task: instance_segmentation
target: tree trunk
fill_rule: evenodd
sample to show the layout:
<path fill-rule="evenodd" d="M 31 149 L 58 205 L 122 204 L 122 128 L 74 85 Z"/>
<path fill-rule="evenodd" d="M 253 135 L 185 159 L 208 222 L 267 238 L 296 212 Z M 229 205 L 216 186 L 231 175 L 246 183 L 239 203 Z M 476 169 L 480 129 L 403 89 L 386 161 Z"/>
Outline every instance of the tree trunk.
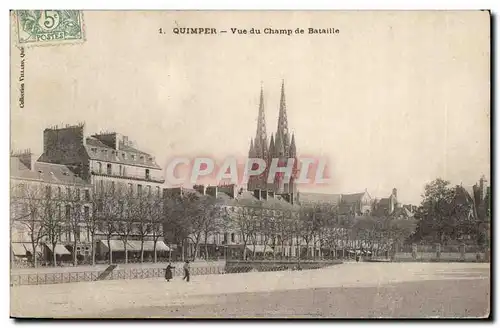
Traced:
<path fill-rule="evenodd" d="M 142 264 L 144 261 L 144 241 L 143 239 L 145 238 L 142 238 L 141 241 L 141 255 L 140 260 Z"/>
<path fill-rule="evenodd" d="M 94 236 L 92 233 L 91 241 L 92 239 L 91 244 L 92 242 L 91 247 L 92 264 L 92 266 L 95 266 L 95 247 Z"/>
<path fill-rule="evenodd" d="M 56 249 L 56 244 L 52 243 L 53 249 L 52 247 L 53 259 L 53 266 L 56 267 L 57 265 L 57 257 L 55 247 Z"/>
<path fill-rule="evenodd" d="M 74 238 L 73 249 L 73 261 L 74 266 L 77 266 L 78 265 L 77 258 L 77 253 L 76 249 L 77 245 L 76 238 Z"/>
<path fill-rule="evenodd" d="M 32 247 L 33 251 L 32 255 L 33 259 L 33 264 L 34 268 L 37 268 L 37 258 L 36 254 L 37 255 L 35 242 L 32 239 Z"/>
<path fill-rule="evenodd" d="M 127 242 L 128 241 L 124 240 L 124 250 L 125 260 L 125 264 L 128 264 L 128 257 Z"/>
<path fill-rule="evenodd" d="M 208 235 L 209 234 L 205 233 L 205 260 L 208 260 L 208 244 L 207 246 L 208 239 Z"/>
<path fill-rule="evenodd" d="M 154 254 L 154 263 L 157 263 L 157 253 L 156 248 L 157 244 L 157 240 L 154 240 L 153 250 Z"/>
<path fill-rule="evenodd" d="M 112 252 L 110 240 L 111 237 L 109 235 L 107 240 L 108 248 L 108 260 L 110 266 L 112 263 Z"/>

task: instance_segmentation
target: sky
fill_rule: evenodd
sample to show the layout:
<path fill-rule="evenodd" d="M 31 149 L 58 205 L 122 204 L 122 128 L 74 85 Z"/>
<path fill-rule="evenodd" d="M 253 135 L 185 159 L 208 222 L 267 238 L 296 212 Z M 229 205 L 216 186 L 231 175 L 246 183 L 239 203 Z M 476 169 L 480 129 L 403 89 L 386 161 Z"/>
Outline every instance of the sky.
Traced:
<path fill-rule="evenodd" d="M 85 122 L 85 133 L 89 135 L 103 131 L 115 131 L 128 136 L 141 149 L 154 155 L 159 165 L 165 168 L 168 158 L 181 155 L 222 157 L 227 156 L 247 156 L 251 137 L 255 136 L 260 88 L 263 86 L 268 135 L 276 131 L 281 82 L 285 81 L 289 130 L 295 133 L 298 155 L 328 158 L 331 183 L 327 186 L 303 189 L 326 193 L 352 193 L 367 190 L 372 197 L 386 197 L 397 187 L 400 202 L 418 204 L 425 184 L 440 176 L 456 184 L 473 185 L 484 174 L 489 180 L 490 162 L 490 80 L 489 16 L 487 12 L 235 12 L 85 11 L 84 16 L 86 40 L 80 44 L 25 48 L 25 107 L 19 108 L 20 50 L 12 46 L 11 58 L 11 146 L 13 150 L 29 148 L 37 155 L 43 151 L 43 128 Z M 208 27 L 229 32 L 215 35 L 177 35 L 172 32 L 173 27 Z M 307 30 L 303 35 L 263 35 L 264 28 Z M 340 29 L 337 35 L 307 35 L 308 27 Z M 261 28 L 261 35 L 232 35 L 230 28 L 248 29 Z"/>

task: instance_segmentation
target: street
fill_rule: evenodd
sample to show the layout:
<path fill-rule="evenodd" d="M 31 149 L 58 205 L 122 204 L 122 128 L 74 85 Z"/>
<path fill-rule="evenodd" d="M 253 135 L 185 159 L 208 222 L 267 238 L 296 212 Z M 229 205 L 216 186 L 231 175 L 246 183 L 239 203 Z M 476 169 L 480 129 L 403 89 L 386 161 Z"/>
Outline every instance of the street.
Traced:
<path fill-rule="evenodd" d="M 368 317 L 374 318 L 485 317 L 489 313 L 490 287 L 489 264 L 463 263 L 349 263 L 322 269 L 314 270 L 194 276 L 189 284 L 177 277 L 168 283 L 162 279 L 93 282 L 51 285 L 11 287 L 11 312 L 13 316 L 100 318 L 193 317 L 319 317 L 351 318 Z"/>

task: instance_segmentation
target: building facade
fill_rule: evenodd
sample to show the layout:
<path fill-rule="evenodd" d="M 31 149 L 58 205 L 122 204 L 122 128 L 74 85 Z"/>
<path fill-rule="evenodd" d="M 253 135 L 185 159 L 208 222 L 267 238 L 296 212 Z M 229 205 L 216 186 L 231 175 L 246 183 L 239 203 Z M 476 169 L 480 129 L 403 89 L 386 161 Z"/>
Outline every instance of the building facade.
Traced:
<path fill-rule="evenodd" d="M 74 190 L 73 198 L 86 200 L 86 204 L 71 202 L 63 204 L 67 221 L 77 214 L 75 207 L 82 211 L 81 219 L 82 231 L 86 218 L 99 215 L 100 221 L 93 230 L 94 248 L 97 258 L 102 260 L 114 254 L 116 260 L 124 256 L 125 246 L 136 258 L 138 250 L 143 249 L 150 257 L 158 252 L 165 252 L 169 249 L 158 236 L 163 234 L 163 226 L 160 221 L 161 215 L 157 213 L 158 221 L 155 225 L 153 230 L 149 221 L 147 234 L 142 229 L 145 214 L 135 213 L 135 223 L 130 223 L 130 228 L 125 237 L 120 232 L 124 224 L 117 222 L 112 234 L 103 222 L 107 220 L 104 214 L 105 203 L 112 200 L 121 203 L 157 203 L 162 207 L 162 202 L 153 202 L 163 197 L 163 186 L 164 180 L 162 171 L 151 155 L 135 147 L 128 138 L 117 133 L 104 133 L 86 136 L 83 123 L 78 125 L 48 128 L 43 131 L 43 154 L 35 161 L 33 155 L 27 152 L 11 155 L 11 180 L 13 185 L 23 185 L 22 181 L 39 184 L 52 191 L 52 199 L 62 199 L 66 201 L 68 190 Z M 78 229 L 72 229 L 60 241 L 65 247 L 58 249 L 67 256 L 65 249 L 73 253 L 71 245 L 77 239 L 76 253 L 88 258 L 90 254 L 89 239 L 78 233 Z M 112 213 L 116 220 L 130 221 L 128 217 L 132 215 L 131 206 L 124 205 L 121 214 Z M 27 236 L 13 231 L 12 242 L 26 245 Z M 110 192 L 125 195 L 120 198 L 110 195 Z M 19 252 L 21 248 L 13 246 Z M 13 228 L 20 225 L 13 223 Z M 125 215 L 125 209 L 129 214 Z"/>

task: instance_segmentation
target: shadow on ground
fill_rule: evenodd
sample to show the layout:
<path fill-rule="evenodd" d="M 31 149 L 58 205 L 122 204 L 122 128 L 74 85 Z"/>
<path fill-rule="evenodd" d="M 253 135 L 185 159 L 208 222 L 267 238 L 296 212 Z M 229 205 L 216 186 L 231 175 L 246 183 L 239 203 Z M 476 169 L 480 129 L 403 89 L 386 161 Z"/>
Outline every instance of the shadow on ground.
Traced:
<path fill-rule="evenodd" d="M 214 318 L 281 318 L 285 317 L 306 318 L 427 318 L 488 317 L 490 307 L 490 279 L 472 279 L 452 280 L 432 280 L 391 284 L 378 287 L 345 287 L 279 291 L 267 293 L 249 293 L 225 294 L 214 296 L 195 296 L 203 299 L 205 304 L 195 305 L 156 307 L 143 307 L 117 310 L 93 315 L 92 317 L 111 318 L 179 318 L 183 317 Z"/>

